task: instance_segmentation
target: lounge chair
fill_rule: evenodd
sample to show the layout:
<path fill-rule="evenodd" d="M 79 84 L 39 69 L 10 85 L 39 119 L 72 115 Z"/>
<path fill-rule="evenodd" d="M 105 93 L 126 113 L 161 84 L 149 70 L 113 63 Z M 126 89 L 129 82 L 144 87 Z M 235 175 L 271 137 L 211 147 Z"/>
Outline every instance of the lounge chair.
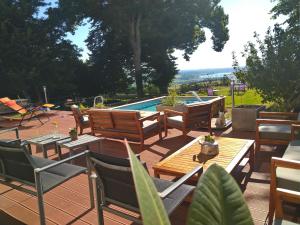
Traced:
<path fill-rule="evenodd" d="M 44 207 L 43 194 L 51 190 L 66 181 L 78 175 L 87 172 L 90 176 L 90 171 L 83 167 L 73 165 L 66 163 L 72 159 L 87 155 L 88 151 L 81 153 L 60 161 L 59 162 L 30 155 L 25 143 L 20 143 L 20 140 L 11 141 L 10 143 L 4 142 L 0 140 L 0 178 L 0 182 L 13 188 L 37 196 L 39 212 L 40 214 L 40 224 L 42 225 L 46 224 Z M 90 189 L 91 207 L 94 207 L 92 184 L 88 175 Z M 35 191 L 23 187 L 15 184 L 15 181 L 34 187 Z"/>
<path fill-rule="evenodd" d="M 86 112 L 81 112 L 78 106 L 76 105 L 72 105 L 71 107 L 71 111 L 72 110 L 76 125 L 76 130 L 80 129 L 80 134 L 82 134 L 84 129 L 89 128 L 90 128 L 90 123 L 88 115 Z"/>
<path fill-rule="evenodd" d="M 189 131 L 195 129 L 204 128 L 208 129 L 209 133 L 212 134 L 211 123 L 212 111 L 211 113 L 212 107 L 212 103 L 200 103 L 202 104 L 190 105 L 186 105 L 184 108 L 183 112 L 176 111 L 167 109 L 164 110 L 164 118 L 165 132 L 165 136 L 167 136 L 169 126 L 170 127 L 175 128 L 180 130 L 182 131 L 184 136 L 186 136 Z"/>
<path fill-rule="evenodd" d="M 259 151 L 261 145 L 288 145 L 291 139 L 291 124 L 300 124 L 300 113 L 286 112 L 259 112 L 259 119 L 256 119 L 256 134 L 255 138 L 256 144 L 256 151 Z"/>
<path fill-rule="evenodd" d="M 122 139 L 127 138 L 131 141 L 135 141 L 140 143 L 141 150 L 143 150 L 144 140 L 148 138 L 158 134 L 160 140 L 162 139 L 160 122 L 159 119 L 160 113 L 154 113 L 150 115 L 142 118 L 140 112 L 136 111 L 123 111 L 119 110 L 97 109 L 92 109 L 88 111 L 92 133 L 92 135 L 99 133 L 105 137 Z"/>
<path fill-rule="evenodd" d="M 110 156 L 92 152 L 90 152 L 90 162 L 96 174 L 94 177 L 94 188 L 96 196 L 96 205 L 98 217 L 98 223 L 102 225 L 104 224 L 103 217 L 103 209 L 109 212 L 120 216 L 141 224 L 142 222 L 140 218 L 134 217 L 116 208 L 110 207 L 111 205 L 115 205 L 124 209 L 140 213 L 139 212 L 139 207 L 129 160 L 124 158 L 117 158 Z M 194 190 L 194 186 L 183 184 L 186 181 L 192 176 L 200 171 L 202 167 L 197 167 L 192 172 L 175 182 L 163 180 L 156 178 L 152 178 L 161 197 L 167 212 L 170 215 L 190 193 Z"/>
<path fill-rule="evenodd" d="M 39 117 L 39 116 L 41 113 L 41 111 L 43 115 L 45 112 L 44 108 L 51 108 L 55 105 L 51 104 L 45 104 L 37 106 L 28 106 L 24 107 L 17 104 L 15 100 L 11 100 L 10 98 L 6 97 L 2 98 L 0 98 L 0 103 L 10 108 L 21 115 L 21 119 L 19 125 L 20 127 L 22 124 L 22 123 L 25 119 L 25 117 L 28 117 L 28 121 L 29 121 L 33 118 L 37 118 L 41 124 L 44 124 Z M 49 116 L 48 119 L 49 121 Z"/>

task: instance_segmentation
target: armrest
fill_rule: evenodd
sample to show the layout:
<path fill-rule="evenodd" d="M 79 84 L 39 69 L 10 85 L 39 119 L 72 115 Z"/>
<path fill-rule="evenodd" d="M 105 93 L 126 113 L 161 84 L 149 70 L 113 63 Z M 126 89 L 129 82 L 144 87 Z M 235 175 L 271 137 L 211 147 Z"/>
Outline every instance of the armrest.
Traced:
<path fill-rule="evenodd" d="M 185 175 L 163 191 L 159 193 L 159 195 L 161 198 L 165 198 L 166 197 L 174 191 L 180 186 L 183 184 L 189 179 L 197 173 L 203 170 L 204 169 L 200 166 L 198 166 L 195 168 L 187 174 Z"/>
<path fill-rule="evenodd" d="M 35 168 L 34 171 L 35 173 L 39 173 L 46 170 L 62 164 L 66 162 L 70 161 L 74 159 L 88 154 L 90 152 L 87 150 L 83 152 L 72 156 L 60 161 L 56 162 L 55 162 L 52 164 L 45 166 L 41 168 Z"/>
<path fill-rule="evenodd" d="M 285 117 L 289 117 L 291 119 L 296 119 L 298 114 L 293 112 L 267 112 L 261 111 L 263 112 L 259 112 L 259 117 L 262 118 L 272 118 L 276 119 L 276 117 L 280 118 Z"/>
<path fill-rule="evenodd" d="M 292 124 L 291 135 L 291 140 L 295 140 L 295 131 L 298 130 L 300 131 L 300 124 Z"/>
<path fill-rule="evenodd" d="M 144 122 L 142 121 L 149 120 L 159 119 L 160 113 L 158 112 L 156 113 L 154 113 L 145 117 L 140 118 L 139 121 Z"/>
<path fill-rule="evenodd" d="M 300 202 L 300 192 L 286 189 L 281 188 L 277 188 L 276 191 L 277 193 L 280 197 L 280 199 L 290 202 L 297 203 L 299 204 Z"/>
<path fill-rule="evenodd" d="M 287 159 L 280 158 L 276 157 L 272 157 L 271 162 L 271 170 L 276 169 L 278 167 L 294 169 L 299 169 L 300 171 L 300 161 Z"/>
<path fill-rule="evenodd" d="M 164 109 L 164 115 L 167 116 L 169 114 L 173 114 L 177 115 L 184 116 L 185 113 L 183 112 L 181 112 L 173 110 L 168 109 Z"/>
<path fill-rule="evenodd" d="M 16 135 L 16 138 L 19 139 L 19 134 L 18 127 L 14 127 L 14 128 L 5 129 L 0 131 L 0 134 L 12 131 L 15 131 Z"/>
<path fill-rule="evenodd" d="M 288 125 L 295 124 L 300 124 L 300 121 L 293 120 L 289 120 L 275 119 L 256 119 L 256 124 L 257 126 L 261 124 L 284 124 Z"/>

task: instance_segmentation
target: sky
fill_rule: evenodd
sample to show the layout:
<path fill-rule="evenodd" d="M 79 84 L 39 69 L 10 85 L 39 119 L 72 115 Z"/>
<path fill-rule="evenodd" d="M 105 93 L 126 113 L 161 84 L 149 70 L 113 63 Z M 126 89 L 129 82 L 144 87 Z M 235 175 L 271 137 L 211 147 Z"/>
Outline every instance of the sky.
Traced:
<path fill-rule="evenodd" d="M 271 26 L 274 22 L 271 18 L 270 11 L 275 3 L 270 0 L 222 0 L 220 4 L 224 9 L 225 13 L 229 15 L 229 35 L 230 37 L 225 46 L 222 52 L 215 52 L 212 48 L 211 34 L 209 30 L 205 29 L 207 35 L 206 42 L 202 43 L 193 54 L 188 62 L 183 59 L 181 51 L 175 51 L 174 56 L 178 57 L 176 61 L 178 69 L 183 70 L 189 70 L 209 68 L 225 68 L 232 67 L 232 52 L 235 51 L 241 66 L 245 65 L 244 59 L 242 58 L 240 53 L 243 51 L 245 44 L 249 41 L 253 40 L 253 34 L 255 30 L 262 38 L 270 25 Z M 68 34 L 67 38 L 73 41 L 73 43 L 82 49 L 82 59 L 86 61 L 89 52 L 84 41 L 89 33 L 89 26 L 87 25 L 78 28 L 74 35 Z"/>

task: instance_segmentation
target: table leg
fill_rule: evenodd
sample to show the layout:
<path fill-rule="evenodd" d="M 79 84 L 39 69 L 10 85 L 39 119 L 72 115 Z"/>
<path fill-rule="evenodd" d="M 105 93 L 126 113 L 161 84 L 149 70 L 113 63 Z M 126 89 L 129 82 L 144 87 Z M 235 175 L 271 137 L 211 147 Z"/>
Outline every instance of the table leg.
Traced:
<path fill-rule="evenodd" d="M 160 173 L 156 170 L 154 168 L 154 177 L 159 178 L 160 178 Z"/>
<path fill-rule="evenodd" d="M 73 148 L 69 148 L 69 156 L 70 158 L 73 154 Z M 74 160 L 73 159 L 69 162 L 72 164 L 74 164 Z"/>
<path fill-rule="evenodd" d="M 28 144 L 28 150 L 31 155 L 32 155 L 32 151 L 31 144 Z"/>
<path fill-rule="evenodd" d="M 252 144 L 252 146 L 250 148 L 250 171 L 248 172 L 252 173 L 254 171 L 255 161 L 255 151 L 254 144 Z"/>
<path fill-rule="evenodd" d="M 61 146 L 59 144 L 55 143 L 55 148 L 58 155 L 58 159 L 61 160 L 62 158 L 61 150 Z"/>
<path fill-rule="evenodd" d="M 43 156 L 44 158 L 48 158 L 47 154 L 47 150 L 44 145 L 38 145 L 36 146 L 40 146 L 43 152 Z"/>

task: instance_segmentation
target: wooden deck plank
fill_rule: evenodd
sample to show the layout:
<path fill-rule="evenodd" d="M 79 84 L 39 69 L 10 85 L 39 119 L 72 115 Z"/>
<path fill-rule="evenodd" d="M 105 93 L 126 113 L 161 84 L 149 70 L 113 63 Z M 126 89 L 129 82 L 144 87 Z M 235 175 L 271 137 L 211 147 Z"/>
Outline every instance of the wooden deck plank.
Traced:
<path fill-rule="evenodd" d="M 280 149 L 268 146 L 262 146 L 261 151 L 256 154 L 255 170 L 252 174 L 251 178 L 244 193 L 245 198 L 252 214 L 255 224 L 263 224 L 268 211 L 269 195 L 269 184 L 264 181 L 269 182 L 269 173 L 270 157 L 275 155 L 280 157 L 284 151 L 284 147 Z M 54 189 L 45 195 L 46 204 L 51 206 L 49 210 L 53 207 L 69 215 L 74 218 L 89 207 L 88 183 L 85 175 L 80 175 Z M 173 153 L 200 135 L 207 135 L 207 131 L 193 131 L 189 132 L 187 138 L 183 138 L 182 133 L 175 129 L 168 129 L 168 137 L 161 141 L 155 136 L 146 140 L 145 150 L 139 151 L 139 145 L 132 144 L 133 151 L 140 154 L 142 160 L 146 161 L 150 174 L 153 175 L 152 166 L 164 158 Z M 39 220 L 38 214 L 30 209 L 23 206 L 19 200 L 27 198 L 26 194 L 21 194 L 15 191 L 11 191 L 10 187 L 0 184 L 0 212 L 2 210 L 13 218 L 27 224 L 38 224 Z M 61 111 L 51 117 L 50 121 L 41 126 L 39 122 L 34 119 L 20 128 L 20 138 L 24 139 L 36 136 L 48 134 L 54 129 L 52 121 L 58 121 L 58 132 L 68 134 L 68 127 L 75 127 L 74 119 L 70 112 L 65 112 Z M 127 157 L 127 153 L 123 143 L 109 140 L 103 141 L 103 149 L 99 152 L 120 157 Z M 249 139 L 254 139 L 255 132 L 232 132 L 231 128 L 224 131 L 215 131 L 216 136 L 220 136 Z M 184 224 L 186 214 L 188 205 L 184 205 L 171 217 L 172 225 L 180 225 Z M 85 223 L 92 224 L 96 224 L 97 219 L 95 210 L 91 211 L 72 222 L 72 224 L 80 224 Z M 132 224 L 132 222 L 105 212 L 105 225 L 109 225 Z M 48 150 L 49 158 L 57 160 L 57 154 L 54 154 L 54 149 Z M 0 138 L 14 138 L 14 133 L 4 133 Z M 33 146 L 33 154 L 42 157 L 42 153 Z M 62 149 L 63 157 L 68 157 L 68 149 Z M 8 122 L 0 122 L 0 126 L 13 126 Z M 48 224 L 57 224 L 52 221 L 47 220 Z M 162 176 L 163 178 L 172 179 L 172 177 Z M 31 201 L 34 203 L 36 199 L 34 196 Z M 91 149 L 96 149 L 97 144 Z M 8 213 L 6 209 L 10 210 Z M 70 203 L 70 206 L 66 205 Z"/>

